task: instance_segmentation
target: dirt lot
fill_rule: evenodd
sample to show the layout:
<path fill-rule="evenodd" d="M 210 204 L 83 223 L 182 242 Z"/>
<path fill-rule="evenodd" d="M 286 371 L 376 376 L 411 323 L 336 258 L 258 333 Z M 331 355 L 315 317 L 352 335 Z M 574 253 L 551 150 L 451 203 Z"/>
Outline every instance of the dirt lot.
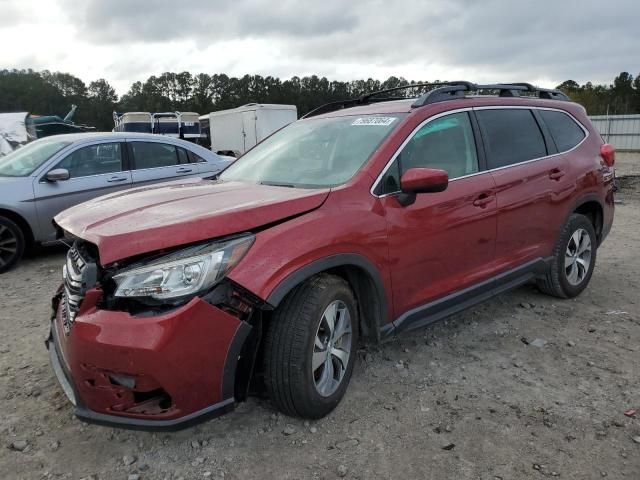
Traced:
<path fill-rule="evenodd" d="M 616 152 L 616 171 L 619 176 L 640 176 L 640 152 Z"/>
<path fill-rule="evenodd" d="M 598 253 L 598 264 L 589 289 L 575 301 L 559 301 L 539 294 L 533 286 L 526 286 L 410 336 L 405 336 L 378 349 L 362 350 L 346 399 L 330 417 L 311 424 L 277 414 L 266 401 L 253 399 L 227 416 L 175 434 L 153 434 L 86 425 L 76 420 L 49 367 L 43 341 L 46 333 L 49 297 L 59 282 L 63 253 L 49 251 L 32 257 L 15 270 L 0 277 L 0 395 L 3 410 L 0 431 L 0 478 L 185 479 L 323 478 L 534 479 L 557 476 L 564 479 L 640 478 L 640 411 L 635 419 L 624 415 L 628 409 L 640 407 L 640 178 L 627 180 L 620 193 L 613 232 Z"/>

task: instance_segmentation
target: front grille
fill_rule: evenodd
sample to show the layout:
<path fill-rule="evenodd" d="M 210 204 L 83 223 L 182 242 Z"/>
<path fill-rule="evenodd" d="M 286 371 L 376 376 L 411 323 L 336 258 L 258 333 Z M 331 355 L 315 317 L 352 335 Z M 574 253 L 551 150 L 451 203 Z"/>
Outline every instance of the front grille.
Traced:
<path fill-rule="evenodd" d="M 85 259 L 81 254 L 77 246 L 75 244 L 67 253 L 66 263 L 63 268 L 64 288 L 64 294 L 62 300 L 62 320 L 64 331 L 68 335 L 78 313 L 87 290 L 95 286 L 96 280 L 96 264 Z"/>

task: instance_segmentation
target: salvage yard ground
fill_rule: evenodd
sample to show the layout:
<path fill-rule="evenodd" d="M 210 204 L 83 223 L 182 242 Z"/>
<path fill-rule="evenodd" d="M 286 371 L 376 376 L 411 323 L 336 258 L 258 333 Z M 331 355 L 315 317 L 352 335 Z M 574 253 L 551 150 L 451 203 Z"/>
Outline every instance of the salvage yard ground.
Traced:
<path fill-rule="evenodd" d="M 277 414 L 264 399 L 252 399 L 227 416 L 178 433 L 151 434 L 86 425 L 76 420 L 50 369 L 44 347 L 50 296 L 60 281 L 63 252 L 49 250 L 30 257 L 16 269 L 0 277 L 0 396 L 2 406 L 0 479 L 80 478 L 105 479 L 265 479 L 334 478 L 375 479 L 538 479 L 555 476 L 564 479 L 640 479 L 640 411 L 635 418 L 629 410 L 640 406 L 640 177 L 623 179 L 612 233 L 598 253 L 596 271 L 588 290 L 575 300 L 562 301 L 542 295 L 532 286 L 525 286 L 423 330 L 377 348 L 362 349 L 347 396 L 332 415 L 311 424 Z"/>

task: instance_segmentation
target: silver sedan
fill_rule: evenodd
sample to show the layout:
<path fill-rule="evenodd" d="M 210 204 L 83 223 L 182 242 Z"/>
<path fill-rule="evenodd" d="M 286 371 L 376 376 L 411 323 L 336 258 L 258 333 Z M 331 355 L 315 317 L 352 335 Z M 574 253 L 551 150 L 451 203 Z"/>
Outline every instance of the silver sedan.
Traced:
<path fill-rule="evenodd" d="M 56 241 L 56 233 L 51 219 L 58 213 L 69 207 L 99 196 L 120 190 L 188 177 L 206 177 L 215 175 L 233 162 L 234 158 L 221 156 L 187 141 L 158 135 L 129 133 L 84 133 L 48 137 L 33 142 L 0 159 L 0 274 L 19 262 L 26 246 L 33 244 L 48 244 Z"/>

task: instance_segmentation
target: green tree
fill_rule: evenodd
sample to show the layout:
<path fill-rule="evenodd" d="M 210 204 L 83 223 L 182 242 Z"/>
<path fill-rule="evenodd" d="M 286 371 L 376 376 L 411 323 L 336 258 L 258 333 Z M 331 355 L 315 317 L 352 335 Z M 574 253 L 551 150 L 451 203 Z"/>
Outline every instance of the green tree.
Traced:
<path fill-rule="evenodd" d="M 201 113 L 237 107 L 250 102 L 295 104 L 300 116 L 325 103 L 357 97 L 378 90 L 418 84 L 425 82 L 392 76 L 383 81 L 371 78 L 339 81 L 313 75 L 302 77 L 295 76 L 285 80 L 270 76 L 250 75 L 231 77 L 223 73 L 201 73 L 194 75 L 189 72 L 167 72 L 133 83 L 127 93 L 119 100 L 112 86 L 104 79 L 95 80 L 87 87 L 82 80 L 68 73 L 44 71 L 0 69 L 0 112 L 25 111 L 35 114 L 65 116 L 73 103 L 79 106 L 76 122 L 94 125 L 101 130 L 111 130 L 113 126 L 111 111 L 195 111 Z M 583 106 L 590 115 L 605 114 L 640 113 L 640 75 L 634 78 L 629 72 L 620 72 L 609 85 L 597 85 L 590 82 L 580 85 L 575 80 L 566 80 L 557 87 Z M 430 87 L 416 87 L 411 89 L 394 92 L 388 96 L 418 96 Z"/>
<path fill-rule="evenodd" d="M 620 114 L 631 113 L 633 110 L 634 91 L 633 86 L 634 79 L 632 75 L 627 72 L 621 72 L 614 80 L 611 89 L 611 105 L 614 113 Z"/>
<path fill-rule="evenodd" d="M 88 106 L 94 122 L 94 126 L 99 130 L 110 130 L 113 126 L 112 114 L 118 101 L 118 97 L 113 87 L 104 79 L 100 79 L 90 83 L 88 89 Z"/>

